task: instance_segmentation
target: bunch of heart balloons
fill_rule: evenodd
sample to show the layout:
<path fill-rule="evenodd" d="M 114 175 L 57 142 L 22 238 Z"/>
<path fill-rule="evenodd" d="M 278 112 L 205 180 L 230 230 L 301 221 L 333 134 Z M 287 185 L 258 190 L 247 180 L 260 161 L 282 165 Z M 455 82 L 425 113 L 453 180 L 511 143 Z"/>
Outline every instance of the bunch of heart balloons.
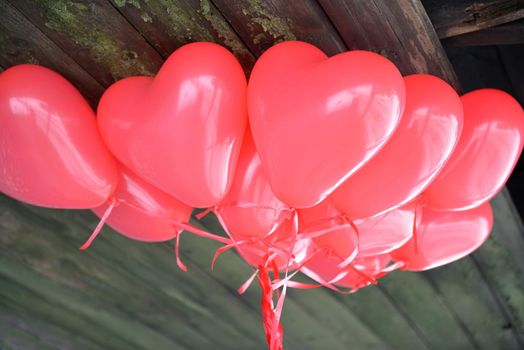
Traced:
<path fill-rule="evenodd" d="M 283 42 L 272 47 L 257 60 L 248 83 L 243 69 L 233 55 L 223 47 L 210 43 L 192 43 L 179 48 L 169 57 L 155 77 L 128 77 L 107 88 L 99 103 L 96 115 L 77 90 L 59 74 L 37 65 L 18 65 L 0 74 L 0 192 L 33 205 L 56 208 L 91 209 L 102 218 L 96 234 L 105 222 L 129 238 L 145 241 L 177 240 L 182 229 L 225 243 L 214 256 L 233 247 L 256 270 L 241 290 L 257 277 L 263 289 L 263 318 L 270 349 L 281 349 L 282 331 L 279 320 L 286 287 L 313 288 L 321 285 L 342 292 L 376 283 L 377 279 L 395 269 L 420 271 L 450 263 L 472 252 L 488 238 L 494 218 L 488 201 L 503 187 L 523 150 L 524 112 L 517 101 L 502 91 L 491 89 L 476 90 L 460 97 L 445 81 L 430 75 L 402 76 L 393 63 L 376 53 L 352 50 L 328 58 L 320 49 L 303 42 Z M 188 223 L 193 208 L 206 208 L 214 212 L 230 237 L 222 237 L 197 229 Z M 297 270 L 314 280 L 304 284 L 292 279 Z M 273 290 L 280 294 L 277 304 L 273 305 Z"/>

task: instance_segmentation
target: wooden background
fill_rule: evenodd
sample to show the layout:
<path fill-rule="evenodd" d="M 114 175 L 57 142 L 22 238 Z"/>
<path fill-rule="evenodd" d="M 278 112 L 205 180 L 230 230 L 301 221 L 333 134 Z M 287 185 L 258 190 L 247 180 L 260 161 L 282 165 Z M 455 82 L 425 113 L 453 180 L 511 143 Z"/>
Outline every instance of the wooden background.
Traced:
<path fill-rule="evenodd" d="M 191 41 L 213 41 L 226 46 L 239 58 L 248 75 L 257 57 L 275 42 L 299 39 L 315 44 L 330 55 L 350 49 L 366 49 L 380 53 L 395 62 L 404 74 L 429 73 L 442 77 L 460 91 L 459 80 L 465 90 L 483 86 L 501 87 L 524 99 L 522 51 L 524 6 L 521 0 L 466 1 L 419 0 L 308 0 L 304 1 L 252 0 L 114 0 L 76 1 L 54 0 L 0 0 L 0 71 L 18 63 L 38 63 L 57 70 L 77 86 L 94 108 L 103 90 L 115 81 L 129 75 L 154 75 L 167 56 L 178 47 Z M 186 274 L 177 269 L 171 243 L 147 244 L 131 241 L 106 228 L 87 252 L 77 251 L 98 221 L 89 211 L 58 211 L 27 206 L 0 194 L 0 349 L 264 349 L 265 343 L 259 309 L 259 292 L 256 286 L 240 297 L 234 290 L 252 273 L 234 252 L 224 253 L 212 274 L 209 267 L 216 243 L 186 234 L 182 238 L 182 257 L 190 269 Z M 480 250 L 456 263 L 424 273 L 394 272 L 379 285 L 366 288 L 353 295 L 343 296 L 327 290 L 291 291 L 284 309 L 285 349 L 524 349 L 524 226 L 506 188 L 492 201 L 496 218 L 493 234 Z M 520 204 L 522 192 L 522 165 L 510 183 L 511 192 Z M 195 224 L 217 233 L 220 229 L 212 215 Z"/>

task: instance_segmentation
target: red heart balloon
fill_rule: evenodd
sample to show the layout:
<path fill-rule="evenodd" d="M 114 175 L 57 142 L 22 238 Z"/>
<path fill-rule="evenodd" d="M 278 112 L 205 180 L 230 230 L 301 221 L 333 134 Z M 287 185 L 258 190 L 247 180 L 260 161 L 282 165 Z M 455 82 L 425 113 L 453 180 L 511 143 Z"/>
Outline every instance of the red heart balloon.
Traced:
<path fill-rule="evenodd" d="M 339 263 L 348 262 L 356 256 L 359 250 L 359 238 L 355 229 L 333 205 L 328 198 L 312 208 L 298 210 L 300 233 L 306 235 L 310 235 L 316 246 L 325 252 L 330 252 L 330 255 L 339 259 Z M 323 233 L 315 237 L 317 233 Z"/>
<path fill-rule="evenodd" d="M 13 67 L 0 74 L 0 191 L 19 200 L 32 204 L 47 207 L 75 209 L 84 209 L 96 207 L 105 202 L 115 189 L 117 181 L 116 163 L 99 136 L 94 112 L 75 87 L 58 74 L 44 67 L 26 64 Z"/>
<path fill-rule="evenodd" d="M 329 58 L 319 49 L 307 43 L 290 41 L 278 44 L 266 51 L 258 60 L 252 72 L 248 89 L 248 105 L 250 122 L 256 146 L 275 195 L 291 207 L 300 208 L 311 207 L 318 203 L 365 163 L 380 149 L 392 134 L 400 118 L 405 99 L 404 82 L 395 65 L 382 56 L 367 51 L 352 51 L 339 54 Z"/>
<path fill-rule="evenodd" d="M 458 140 L 463 122 L 462 104 L 458 95 L 447 83 L 436 77 L 429 75 L 412 75 L 404 78 L 406 89 L 406 107 L 398 127 L 391 138 L 381 151 L 360 170 L 343 183 L 330 197 L 337 208 L 352 218 L 363 218 L 376 215 L 408 203 L 420 194 L 435 178 L 450 156 Z"/>
<path fill-rule="evenodd" d="M 110 87 L 102 97 L 98 110 L 98 121 L 103 138 L 115 156 L 137 174 L 152 184 L 193 207 L 210 207 L 222 200 L 229 189 L 246 125 L 246 81 L 244 73 L 236 58 L 223 47 L 210 43 L 192 43 L 179 48 L 168 58 L 155 78 L 133 77 L 121 80 Z"/>
<path fill-rule="evenodd" d="M 125 236 L 136 240 L 152 242 L 166 241 L 175 238 L 178 231 L 173 222 L 188 223 L 193 208 L 182 203 L 173 197 L 149 184 L 121 165 L 119 165 L 119 183 L 113 196 L 120 202 L 113 208 L 106 221 L 110 226 Z M 92 210 L 97 216 L 102 217 L 111 203 L 107 203 Z"/>
<path fill-rule="evenodd" d="M 465 94 L 461 98 L 464 109 L 464 127 L 456 148 L 440 174 L 425 192 L 428 201 L 427 206 L 431 208 L 442 210 L 462 210 L 476 207 L 494 197 L 505 184 L 517 162 L 524 146 L 524 112 L 518 101 L 503 91 L 492 89 L 482 89 Z"/>
<path fill-rule="evenodd" d="M 382 254 L 390 252 L 404 245 L 412 236 L 415 211 L 416 206 L 414 202 L 407 205 L 390 211 L 382 215 L 354 221 L 358 229 L 359 246 L 359 257 Z"/>
<path fill-rule="evenodd" d="M 231 188 L 225 198 L 216 206 L 215 211 L 221 223 L 231 234 L 248 237 L 263 237 L 271 233 L 278 223 L 290 212 L 288 207 L 275 197 L 260 163 L 260 158 L 255 148 L 250 131 L 248 130 L 245 137 Z"/>
<path fill-rule="evenodd" d="M 488 202 L 476 208 L 463 211 L 436 211 L 424 207 L 421 215 L 417 217 L 417 226 L 413 238 L 400 248 L 390 253 L 394 261 L 406 263 L 404 269 L 412 271 L 422 271 L 448 264 L 469 254 L 478 248 L 489 236 L 493 223 L 493 212 Z"/>

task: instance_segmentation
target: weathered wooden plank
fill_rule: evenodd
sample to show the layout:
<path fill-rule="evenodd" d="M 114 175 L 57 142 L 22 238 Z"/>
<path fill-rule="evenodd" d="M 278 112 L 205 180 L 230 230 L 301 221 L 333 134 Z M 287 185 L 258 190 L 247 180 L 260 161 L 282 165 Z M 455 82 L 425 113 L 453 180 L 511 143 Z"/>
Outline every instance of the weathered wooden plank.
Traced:
<path fill-rule="evenodd" d="M 338 30 L 349 49 L 363 49 L 377 52 L 393 61 L 404 75 L 416 73 L 426 73 L 435 75 L 442 78 L 457 89 L 459 85 L 456 77 L 430 21 L 422 5 L 419 0 L 408 0 L 392 1 L 382 0 L 360 1 L 330 0 L 318 0 Z"/>
<path fill-rule="evenodd" d="M 520 271 L 522 277 L 524 278 L 524 254 L 521 253 L 524 251 L 524 227 L 522 219 L 512 202 L 511 196 L 505 187 L 491 202 L 495 215 L 493 235 L 504 247 L 513 260 L 512 266 L 516 268 L 516 271 Z"/>
<path fill-rule="evenodd" d="M 496 45 L 507 45 L 524 44 L 524 20 L 520 20 L 502 25 L 464 34 L 446 38 L 441 42 L 445 45 L 462 46 L 473 46 Z"/>
<path fill-rule="evenodd" d="M 11 302 L 7 303 L 7 300 L 0 300 L 0 348 L 5 349 L 26 349 L 30 350 L 49 349 L 54 349 L 69 350 L 78 349 L 95 350 L 100 348 L 100 345 L 88 341 L 82 338 L 82 335 L 67 332 L 61 327 L 55 327 L 48 318 L 44 321 L 38 320 L 34 317 L 34 313 L 28 317 L 23 307 L 18 307 Z M 10 283 L 12 282 L 0 278 L 1 283 Z"/>
<path fill-rule="evenodd" d="M 254 298 L 246 298 L 237 296 L 235 290 L 250 273 L 250 269 L 235 255 L 231 254 L 236 260 L 233 269 L 226 269 L 226 271 L 235 271 L 229 276 L 235 283 L 229 283 L 228 288 L 230 292 L 229 297 L 220 292 L 221 287 L 198 271 L 199 265 L 208 270 L 213 252 L 218 246 L 212 242 L 196 237 L 187 235 L 183 238 L 182 253 L 184 257 L 189 257 L 188 263 L 191 273 L 186 275 L 175 271 L 169 270 L 160 277 L 153 279 L 148 277 L 157 273 L 151 267 L 147 268 L 141 264 L 130 267 L 138 283 L 150 284 L 164 291 L 170 283 L 170 277 L 179 279 L 185 282 L 176 287 L 176 291 L 170 291 L 174 294 L 180 293 L 198 296 L 197 300 L 210 310 L 227 315 L 232 314 L 231 309 L 236 311 L 236 320 L 221 315 L 226 324 L 236 324 L 246 336 L 256 339 L 249 330 L 254 328 L 262 336 L 262 329 L 259 317 L 259 298 L 258 289 L 254 288 Z M 127 253 L 133 256 L 140 256 L 140 260 L 147 259 L 155 266 L 159 266 L 158 271 L 164 271 L 166 265 L 174 269 L 174 262 L 172 254 L 172 247 L 166 247 L 163 254 L 156 253 L 144 254 L 143 250 L 155 246 L 136 243 L 133 245 L 125 244 Z M 45 210 L 46 217 L 50 215 L 66 222 L 68 227 L 72 227 L 72 219 L 88 223 L 92 228 L 95 224 L 92 215 L 87 216 L 74 212 L 58 212 Z M 292 322 L 302 334 L 304 327 L 299 327 L 305 324 L 312 328 L 316 321 L 291 305 Z M 106 260 L 113 255 L 111 252 L 122 248 L 113 243 L 109 248 L 104 248 L 106 235 L 102 235 L 88 253 L 95 248 L 102 251 L 97 252 L 97 260 Z M 330 333 L 323 330 L 316 332 L 310 332 L 313 337 L 317 334 L 322 335 L 325 339 L 315 339 L 311 346 L 305 343 L 298 346 L 291 344 L 290 348 L 315 348 L 320 344 L 333 342 L 337 345 L 337 341 L 328 339 Z M 126 273 L 125 269 L 119 269 L 120 263 L 114 263 L 114 273 L 120 276 Z M 250 306 L 249 312 L 245 310 L 238 312 L 236 305 L 240 302 Z M 222 284 L 225 276 L 213 276 Z M 199 285 L 190 282 L 194 280 L 205 280 Z M 292 332 L 286 332 L 286 339 L 292 339 Z M 214 290 L 213 294 L 207 295 L 204 291 L 208 289 Z M 29 207 L 30 210 L 40 211 L 43 209 Z M 226 260 L 226 267 L 234 264 Z M 192 263 L 194 259 L 201 261 L 196 264 Z M 89 232 L 89 228 L 85 226 L 83 231 Z M 76 243 L 80 243 L 79 237 L 75 237 Z M 161 256 L 165 258 L 159 260 L 155 256 Z M 263 342 L 261 339 L 256 348 Z M 120 240 L 128 241 L 120 236 Z M 116 239 L 112 237 L 109 243 Z M 340 348 L 339 344 L 333 348 Z M 97 272 L 101 268 L 96 268 Z M 214 304 L 213 300 L 218 300 Z"/>
<path fill-rule="evenodd" d="M 25 317 L 33 321 L 42 322 L 46 322 L 59 325 L 58 331 L 49 329 L 49 327 L 47 337 L 58 338 L 60 342 L 77 342 L 83 348 L 111 348 L 122 347 L 134 349 L 140 349 L 136 345 L 128 342 L 119 335 L 109 331 L 102 326 L 89 321 L 77 313 L 76 310 L 56 304 L 44 297 L 34 292 L 33 288 L 25 286 L 10 278 L 5 277 L 3 273 L 0 276 L 2 284 L 2 289 L 0 289 L 0 294 L 7 305 L 6 309 L 1 310 L 7 313 L 11 308 L 11 317 L 15 318 L 16 322 L 20 322 L 21 317 Z M 28 340 L 27 336 L 16 339 L 21 341 Z M 41 329 L 37 329 L 36 332 L 41 332 Z M 40 281 L 36 278 L 35 282 Z"/>
<path fill-rule="evenodd" d="M 445 38 L 472 32 L 483 29 L 514 21 L 524 17 L 524 1 L 520 0 L 456 0 L 452 1 L 440 0 L 422 0 L 423 3 L 440 38 Z"/>
<path fill-rule="evenodd" d="M 524 248 L 524 229 L 521 221 L 515 217 L 516 212 L 510 200 L 508 192 L 505 190 L 491 201 L 495 215 L 494 228 L 489 240 L 477 251 L 473 255 L 474 261 L 479 267 L 484 277 L 488 282 L 510 322 L 508 326 L 514 329 L 520 340 L 521 344 L 524 343 L 524 259 L 522 252 Z"/>
<path fill-rule="evenodd" d="M 60 73 L 76 86 L 91 104 L 94 107 L 103 91 L 103 87 L 67 54 L 46 36 L 19 12 L 4 0 L 0 0 L 0 37 L 0 64 L 5 68 L 18 64 L 27 63 L 39 64 L 52 69 Z"/>
<path fill-rule="evenodd" d="M 432 285 L 443 297 L 457 317 L 469 331 L 478 348 L 487 350 L 494 349 L 517 349 L 523 346 L 510 327 L 509 319 L 502 313 L 498 302 L 492 291 L 484 280 L 471 258 L 465 258 L 456 262 L 424 273 Z"/>
<path fill-rule="evenodd" d="M 377 286 L 371 286 L 361 289 L 356 293 L 348 296 L 344 295 L 334 295 L 338 300 L 348 308 L 362 321 L 388 344 L 391 348 L 398 349 L 430 349 L 427 341 L 412 325 L 409 318 L 406 318 L 399 310 L 397 305 L 391 302 L 383 292 Z"/>
<path fill-rule="evenodd" d="M 13 6 L 19 10 L 48 37 L 67 53 L 103 85 L 108 86 L 116 80 L 132 75 L 153 75 L 158 69 L 163 61 L 161 57 L 107 0 L 83 1 L 51 0 L 9 0 Z"/>
<path fill-rule="evenodd" d="M 112 3 L 155 48 L 165 58 L 179 47 L 189 42 L 207 41 L 219 43 L 232 51 L 247 71 L 251 69 L 255 61 L 254 57 L 211 1 L 207 0 L 173 1 L 158 0 L 136 1 L 111 0 Z"/>
<path fill-rule="evenodd" d="M 387 343 L 381 339 L 357 317 L 347 308 L 345 304 L 333 296 L 331 292 L 324 289 L 306 290 L 295 290 L 293 289 L 288 292 L 288 298 L 296 303 L 310 314 L 316 316 L 317 322 L 324 325 L 331 330 L 334 335 L 348 348 L 355 349 L 389 349 L 393 346 Z"/>
<path fill-rule="evenodd" d="M 383 289 L 397 304 L 415 323 L 416 327 L 425 337 L 433 349 L 475 349 L 476 345 L 464 330 L 459 323 L 440 296 L 420 274 L 409 272 L 395 272 L 383 278 L 379 287 Z"/>
<path fill-rule="evenodd" d="M 178 271 L 174 262 L 172 247 L 133 242 L 107 230 L 86 254 L 78 253 L 75 248 L 90 229 L 82 222 L 87 222 L 92 227 L 96 222 L 92 214 L 79 212 L 60 212 L 28 207 L 28 210 L 43 214 L 40 224 L 61 234 L 53 243 L 62 254 L 52 255 L 40 260 L 47 261 L 48 270 L 44 273 L 65 273 L 57 259 L 80 260 L 73 267 L 83 269 L 82 273 L 72 273 L 64 277 L 66 282 L 88 284 L 92 293 L 106 302 L 105 309 L 115 312 L 122 309 L 129 315 L 134 315 L 137 320 L 174 337 L 188 348 L 215 346 L 226 349 L 232 344 L 237 344 L 239 348 L 256 349 L 263 343 L 263 333 L 257 313 L 246 308 L 236 295 L 227 291 L 218 283 L 189 262 L 191 273 L 187 274 Z M 48 251 L 34 241 L 29 241 L 28 245 Z M 25 220 L 34 221 L 38 219 L 24 212 Z M 197 238 L 197 248 L 202 245 L 203 240 Z M 126 255 L 113 253 L 125 249 Z M 206 339 L 212 339 L 213 343 L 205 343 Z M 55 220 L 58 216 L 65 225 Z M 198 254 L 199 249 L 193 249 L 193 254 Z M 34 252 L 26 252 L 26 256 L 31 256 Z M 16 251 L 24 251 L 19 246 Z"/>
<path fill-rule="evenodd" d="M 178 272 L 173 259 L 173 251 L 161 245 L 150 245 L 132 242 L 116 234 L 104 235 L 87 254 L 79 253 L 75 247 L 89 229 L 84 226 L 79 227 L 72 219 L 81 213 L 66 214 L 61 220 L 66 224 L 61 224 L 48 216 L 49 212 L 56 212 L 59 217 L 67 213 L 31 208 L 46 214 L 42 219 L 24 210 L 23 217 L 34 224 L 47 227 L 42 238 L 29 239 L 23 244 L 17 243 L 16 255 L 18 260 L 30 257 L 31 269 L 35 269 L 52 279 L 61 278 L 62 283 L 72 284 L 72 288 L 86 289 L 103 305 L 103 309 L 116 314 L 123 312 L 130 318 L 160 330 L 164 334 L 174 337 L 189 348 L 214 345 L 224 349 L 229 347 L 225 345 L 235 342 L 242 348 L 255 349 L 263 342 L 262 329 L 257 314 L 246 309 L 236 296 L 226 291 L 215 281 L 193 269 L 191 275 Z M 32 231 L 22 231 L 25 236 L 37 234 L 37 229 L 33 226 Z M 89 305 L 92 300 L 84 295 L 83 300 Z M 28 225 L 16 219 L 14 225 Z M 214 343 L 206 343 L 208 333 Z M 91 224 L 95 218 L 88 212 Z M 114 254 L 122 249 L 127 254 Z M 10 222 L 3 215 L 2 222 Z M 56 291 L 58 297 L 64 291 Z M 235 333 L 234 324 L 239 328 Z M 79 299 L 72 302 L 80 303 Z M 214 291 L 208 294 L 209 289 Z M 59 237 L 53 238 L 53 234 Z"/>
<path fill-rule="evenodd" d="M 276 43 L 285 40 L 301 40 L 316 45 L 329 55 L 335 54 L 346 50 L 346 47 L 316 1 L 312 0 L 301 1 L 255 0 L 213 0 L 214 3 L 253 53 L 257 56 L 261 55 L 264 51 Z"/>
<path fill-rule="evenodd" d="M 43 313 L 61 312 L 55 319 L 65 328 L 74 327 L 75 331 L 106 343 L 106 349 L 125 346 L 138 349 L 147 347 L 147 343 L 167 349 L 172 348 L 185 349 L 189 347 L 178 346 L 169 333 L 161 334 L 148 323 L 147 317 L 160 309 L 154 293 L 148 294 L 148 285 L 136 286 L 136 282 L 132 280 L 126 285 L 123 275 L 109 272 L 116 266 L 105 265 L 93 256 L 89 259 L 90 265 L 80 266 L 82 262 L 88 263 L 75 253 L 62 237 L 60 228 L 47 219 L 30 223 L 14 221 L 19 223 L 18 230 L 10 230 L 8 235 L 3 235 L 0 273 L 25 288 L 32 294 L 38 296 L 48 307 Z M 3 292 L 8 293 L 4 297 L 23 305 L 29 310 L 42 311 L 42 307 L 31 305 L 37 298 L 30 296 L 18 299 L 19 293 L 6 290 L 12 283 L 3 287 Z M 183 332 L 178 335 L 206 344 L 179 320 Z M 3 218 L 11 213 L 2 207 Z M 105 276 L 112 277 L 112 284 L 108 283 Z M 37 218 L 26 213 L 24 218 Z M 54 232 L 46 228 L 55 226 Z M 73 232 L 74 228 L 69 227 L 69 232 Z M 38 225 L 46 225 L 38 230 Z M 16 244 L 16 252 L 11 244 Z M 161 325 L 157 325 L 156 329 L 162 329 Z M 173 317 L 171 321 L 176 322 L 177 318 Z M 41 237 L 34 237 L 38 232 Z M 176 327 L 172 332 L 177 333 Z M 65 316 L 62 311 L 67 311 Z"/>

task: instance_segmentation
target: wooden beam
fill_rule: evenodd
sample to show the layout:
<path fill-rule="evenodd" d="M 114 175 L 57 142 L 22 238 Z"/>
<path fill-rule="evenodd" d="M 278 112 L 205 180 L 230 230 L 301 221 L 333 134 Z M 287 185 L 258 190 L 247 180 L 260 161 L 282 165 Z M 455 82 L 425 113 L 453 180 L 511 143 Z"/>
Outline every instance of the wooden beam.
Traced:
<path fill-rule="evenodd" d="M 454 316 L 449 307 L 438 292 L 427 282 L 421 274 L 410 272 L 397 272 L 384 277 L 378 287 L 383 289 L 384 292 L 391 297 L 402 311 L 408 315 L 413 322 L 414 326 L 423 336 L 429 343 L 431 348 L 438 349 L 446 349 L 454 347 L 458 349 L 476 349 L 477 347 L 475 342 L 461 324 Z"/>
<path fill-rule="evenodd" d="M 0 1 L 0 48 L 0 63 L 5 69 L 17 64 L 28 63 L 39 64 L 45 66 L 54 70 L 61 74 L 77 87 L 83 95 L 90 103 L 94 108 L 103 91 L 103 86 L 65 52 L 46 36 L 15 8 L 5 1 Z"/>
<path fill-rule="evenodd" d="M 478 348 L 487 350 L 496 349 L 517 349 L 522 347 L 520 340 L 512 329 L 510 321 L 506 314 L 502 311 L 498 298 L 471 257 L 467 257 L 458 261 L 440 268 L 434 269 L 424 273 L 432 287 L 442 296 L 441 298 L 460 321 L 473 339 Z"/>
<path fill-rule="evenodd" d="M 137 1 L 127 1 L 111 0 L 111 2 L 160 54 L 165 58 L 177 48 L 189 42 L 207 41 L 219 43 L 232 51 L 247 71 L 251 69 L 255 60 L 253 55 L 210 0 L 163 1 L 159 0 Z"/>
<path fill-rule="evenodd" d="M 253 53 L 257 56 L 261 55 L 264 51 L 276 43 L 285 40 L 300 40 L 309 42 L 320 48 L 329 55 L 335 54 L 347 50 L 338 33 L 315 0 L 295 1 L 267 0 L 212 0 L 217 7 Z"/>
<path fill-rule="evenodd" d="M 494 27 L 484 29 L 443 39 L 442 42 L 444 45 L 457 46 L 475 46 L 498 45 L 505 45 L 524 44 L 524 20 L 517 21 Z"/>
<path fill-rule="evenodd" d="M 90 251 L 82 253 L 76 247 L 96 223 L 95 217 L 87 211 L 59 211 L 27 206 L 0 195 L 1 264 L 0 274 L 36 294 L 34 298 L 17 297 L 17 293 L 0 288 L 20 305 L 25 307 L 27 313 L 50 318 L 60 327 L 79 333 L 104 344 L 103 348 L 126 348 L 122 338 L 133 349 L 148 349 L 147 342 L 164 341 L 162 349 L 186 349 L 214 347 L 227 348 L 233 341 L 243 348 L 256 349 L 264 342 L 258 310 L 247 307 L 233 289 L 229 290 L 209 273 L 209 253 L 218 247 L 214 242 L 186 236 L 183 240 L 185 259 L 192 273 L 184 274 L 174 264 L 173 247 L 160 244 L 145 244 L 127 239 L 106 228 Z M 240 285 L 244 274 L 249 275 L 250 269 L 241 263 L 236 265 L 245 272 L 233 276 Z M 43 300 L 39 307 L 29 305 Z M 206 260 L 201 264 L 195 254 Z M 191 254 L 193 260 L 187 260 L 187 253 Z"/>
<path fill-rule="evenodd" d="M 513 205 L 508 191 L 504 189 L 491 203 L 495 214 L 494 230 L 489 240 L 478 250 L 473 254 L 473 258 L 483 274 L 508 320 L 507 329 L 516 333 L 521 347 L 524 346 L 524 256 L 522 252 L 524 248 L 524 226 Z"/>
<path fill-rule="evenodd" d="M 459 85 L 457 79 L 423 6 L 418 0 L 405 0 L 393 1 L 381 0 L 359 1 L 333 0 L 318 0 L 336 27 L 349 49 L 363 49 L 378 52 L 393 61 L 404 75 L 416 73 L 428 73 L 441 77 L 457 89 Z"/>
<path fill-rule="evenodd" d="M 442 39 L 476 31 L 514 21 L 524 17 L 524 0 L 457 0 L 453 1 L 445 0 L 423 0 L 424 5 L 439 37 Z"/>
<path fill-rule="evenodd" d="M 84 1 L 50 0 L 33 1 L 29 0 L 7 0 L 21 12 L 42 32 L 58 46 L 67 53 L 105 87 L 117 80 L 130 75 L 154 75 L 164 60 L 155 50 L 119 13 L 107 0 Z"/>

